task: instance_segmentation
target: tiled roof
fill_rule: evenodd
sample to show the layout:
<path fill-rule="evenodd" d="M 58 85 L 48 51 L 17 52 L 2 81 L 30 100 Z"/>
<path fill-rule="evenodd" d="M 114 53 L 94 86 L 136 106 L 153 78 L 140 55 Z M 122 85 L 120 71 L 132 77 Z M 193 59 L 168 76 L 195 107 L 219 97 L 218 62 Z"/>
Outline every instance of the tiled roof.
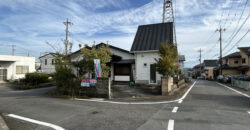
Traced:
<path fill-rule="evenodd" d="M 132 53 L 134 51 L 146 51 L 155 50 L 159 50 L 160 46 L 161 43 L 166 42 L 170 44 L 174 43 L 173 42 L 173 23 L 171 22 L 167 23 L 160 23 L 156 24 L 144 25 L 139 26 L 132 46 L 131 49 Z"/>
<path fill-rule="evenodd" d="M 214 67 L 218 66 L 218 60 L 204 60 L 204 63 L 206 67 Z"/>
<path fill-rule="evenodd" d="M 240 52 L 235 52 L 233 53 L 232 53 L 222 58 L 240 58 L 241 57 Z"/>
<path fill-rule="evenodd" d="M 248 55 L 250 55 L 250 47 L 241 47 L 237 48 L 244 52 Z"/>
<path fill-rule="evenodd" d="M 183 55 L 179 55 L 178 57 L 179 61 L 185 61 L 185 56 Z"/>

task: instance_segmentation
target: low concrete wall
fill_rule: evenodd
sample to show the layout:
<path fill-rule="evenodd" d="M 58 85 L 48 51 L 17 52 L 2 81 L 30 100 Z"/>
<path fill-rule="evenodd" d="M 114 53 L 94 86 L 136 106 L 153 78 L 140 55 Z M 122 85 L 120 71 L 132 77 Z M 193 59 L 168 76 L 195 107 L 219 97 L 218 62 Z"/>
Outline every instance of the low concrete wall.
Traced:
<path fill-rule="evenodd" d="M 250 91 L 250 81 L 245 81 L 239 80 L 232 78 L 231 84 L 233 85 L 231 86 L 238 87 L 244 89 L 248 91 Z"/>
<path fill-rule="evenodd" d="M 186 86 L 185 81 L 184 79 L 178 81 L 177 84 L 175 84 L 173 83 L 173 79 L 171 76 L 170 78 L 162 77 L 162 87 L 161 85 L 162 89 L 162 96 L 173 95 L 175 91 L 179 91 L 181 87 L 182 88 Z"/>

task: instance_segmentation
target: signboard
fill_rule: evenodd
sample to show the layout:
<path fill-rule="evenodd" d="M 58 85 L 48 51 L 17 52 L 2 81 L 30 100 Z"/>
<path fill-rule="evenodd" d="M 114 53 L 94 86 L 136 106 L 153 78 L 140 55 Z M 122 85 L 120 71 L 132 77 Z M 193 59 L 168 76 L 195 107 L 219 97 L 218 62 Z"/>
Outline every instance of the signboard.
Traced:
<path fill-rule="evenodd" d="M 95 79 L 82 79 L 81 84 L 82 87 L 85 87 L 96 86 L 97 82 L 97 80 Z"/>
<path fill-rule="evenodd" d="M 94 59 L 95 75 L 97 80 L 98 77 L 101 77 L 101 72 L 100 59 Z"/>

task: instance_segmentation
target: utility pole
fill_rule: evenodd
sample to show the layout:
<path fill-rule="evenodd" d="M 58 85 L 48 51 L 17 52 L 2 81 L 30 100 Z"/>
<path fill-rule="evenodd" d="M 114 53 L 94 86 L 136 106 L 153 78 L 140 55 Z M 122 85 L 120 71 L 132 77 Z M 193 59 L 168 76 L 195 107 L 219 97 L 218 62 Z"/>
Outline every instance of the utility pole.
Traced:
<path fill-rule="evenodd" d="M 68 53 L 68 48 L 69 44 L 68 37 L 69 33 L 68 28 L 69 25 L 73 25 L 73 23 L 68 21 L 68 17 L 66 22 L 64 22 L 62 23 L 66 26 L 66 30 L 65 43 L 64 41 L 65 47 L 65 54 L 67 57 Z"/>
<path fill-rule="evenodd" d="M 16 45 L 12 44 L 12 56 L 14 56 L 15 48 Z"/>
<path fill-rule="evenodd" d="M 226 30 L 227 29 L 222 29 L 220 25 L 220 28 L 215 31 L 219 31 L 220 35 L 219 42 L 220 40 L 220 59 L 219 57 L 220 69 L 219 74 L 222 75 L 222 32 Z"/>
<path fill-rule="evenodd" d="M 201 75 L 202 67 L 201 63 L 202 61 L 201 56 L 202 58 L 202 54 L 200 53 L 202 53 L 202 49 L 200 48 L 201 49 L 197 51 L 201 54 L 199 55 L 200 59 L 199 57 L 200 65 L 200 77 Z"/>

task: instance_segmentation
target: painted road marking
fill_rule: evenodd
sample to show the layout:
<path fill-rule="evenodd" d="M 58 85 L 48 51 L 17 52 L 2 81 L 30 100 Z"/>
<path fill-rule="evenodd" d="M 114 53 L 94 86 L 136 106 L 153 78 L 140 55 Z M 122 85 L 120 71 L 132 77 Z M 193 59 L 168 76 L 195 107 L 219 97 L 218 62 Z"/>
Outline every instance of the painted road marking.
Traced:
<path fill-rule="evenodd" d="M 174 107 L 172 111 L 174 113 L 176 113 L 178 109 L 178 107 Z"/>
<path fill-rule="evenodd" d="M 174 120 L 169 120 L 168 125 L 168 130 L 174 130 Z"/>
<path fill-rule="evenodd" d="M 247 112 L 250 114 L 250 111 Z"/>
<path fill-rule="evenodd" d="M 180 99 L 168 101 L 151 102 L 122 102 L 110 101 L 104 100 L 88 99 L 83 99 L 75 98 L 75 100 L 83 101 L 94 102 L 106 103 L 117 104 L 132 105 L 142 105 L 157 104 L 165 104 L 169 103 L 178 102 L 185 99 L 188 94 L 194 86 L 196 84 L 196 80 L 187 91 Z"/>
<path fill-rule="evenodd" d="M 179 100 L 178 103 L 181 104 L 183 100 Z"/>
<path fill-rule="evenodd" d="M 16 115 L 12 114 L 8 114 L 7 116 L 18 119 L 26 121 L 37 124 L 45 126 L 50 127 L 56 130 L 65 130 L 65 129 L 59 126 L 53 124 L 40 121 L 28 118 Z"/>
<path fill-rule="evenodd" d="M 227 86 L 227 85 L 222 84 L 217 82 L 217 84 L 218 84 L 229 89 L 233 91 L 246 97 L 250 98 L 250 96 L 246 94 L 232 88 Z"/>

